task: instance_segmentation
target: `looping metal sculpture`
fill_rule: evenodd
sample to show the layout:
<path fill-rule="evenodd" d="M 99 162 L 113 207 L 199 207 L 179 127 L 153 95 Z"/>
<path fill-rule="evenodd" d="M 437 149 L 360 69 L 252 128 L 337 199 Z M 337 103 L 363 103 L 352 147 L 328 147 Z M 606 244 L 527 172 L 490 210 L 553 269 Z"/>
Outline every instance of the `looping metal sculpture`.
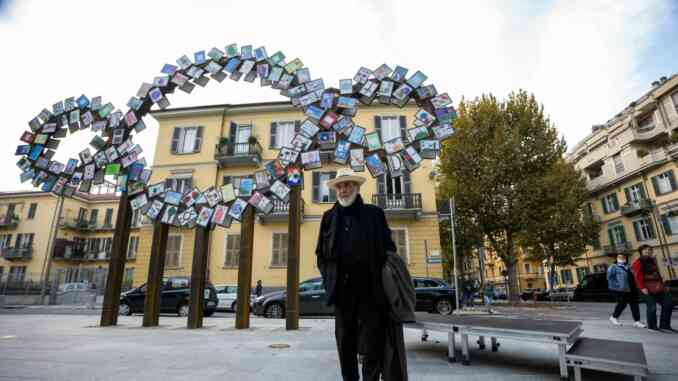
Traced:
<path fill-rule="evenodd" d="M 368 170 L 374 178 L 387 172 L 396 177 L 418 168 L 422 160 L 435 158 L 440 142 L 452 135 L 456 112 L 447 93 L 439 94 L 434 85 L 423 85 L 428 76 L 419 71 L 408 76 L 408 69 L 397 65 L 394 70 L 385 63 L 373 71 L 362 66 L 353 78 L 340 80 L 339 88 L 325 87 L 322 79 L 312 79 L 309 71 L 298 58 L 287 63 L 281 51 L 269 56 L 264 47 L 243 46 L 239 51 L 234 43 L 225 47 L 225 52 L 217 48 L 196 52 L 193 60 L 185 55 L 176 60 L 176 65 L 164 64 L 161 76 L 155 77 L 151 83 L 143 83 L 135 95 L 127 102 L 128 111 L 124 113 L 109 103 L 103 103 L 101 97 L 70 97 L 53 105 L 52 110 L 44 109 L 28 123 L 31 130 L 23 133 L 15 154 L 23 156 L 17 164 L 22 171 L 21 182 L 30 181 L 42 190 L 69 197 L 77 191 L 88 192 L 92 186 L 103 183 L 106 176 L 115 176 L 118 190 L 129 194 L 132 210 L 140 209 L 148 218 L 175 226 L 194 227 L 230 226 L 233 219 L 239 220 L 247 207 L 254 207 L 266 215 L 273 209 L 272 197 L 287 203 L 291 186 L 299 185 L 301 168 L 310 169 L 321 167 L 320 150 L 333 150 L 333 161 L 340 164 L 348 164 L 356 171 Z M 164 181 L 150 185 L 151 171 L 142 157 L 142 148 L 133 142 L 133 135 L 146 129 L 142 119 L 154 105 L 163 110 L 170 105 L 167 95 L 178 89 L 190 94 L 198 86 L 205 87 L 210 80 L 221 82 L 228 78 L 235 81 L 253 82 L 258 78 L 262 87 L 269 86 L 288 98 L 306 117 L 289 145 L 280 149 L 278 158 L 267 163 L 250 178 L 242 180 L 237 190 L 230 184 L 201 191 L 196 188 L 183 194 L 166 188 Z M 402 136 L 383 142 L 378 132 L 366 133 L 366 129 L 354 123 L 352 119 L 357 113 L 359 104 L 370 105 L 373 101 L 402 108 L 413 100 L 418 107 L 412 127 Z M 96 133 L 89 145 L 97 151 L 92 153 L 89 147 L 79 153 L 79 159 L 71 159 L 65 164 L 52 160 L 61 139 L 69 133 L 89 129 Z"/>

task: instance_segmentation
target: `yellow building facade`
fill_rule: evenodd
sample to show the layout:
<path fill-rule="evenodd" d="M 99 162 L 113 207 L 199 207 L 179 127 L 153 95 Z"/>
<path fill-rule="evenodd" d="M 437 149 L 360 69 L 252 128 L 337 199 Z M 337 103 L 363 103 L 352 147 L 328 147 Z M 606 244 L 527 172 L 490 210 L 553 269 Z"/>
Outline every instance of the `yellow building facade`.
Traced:
<path fill-rule="evenodd" d="M 591 134 L 576 145 L 566 158 L 585 175 L 590 196 L 587 203 L 588 215 L 601 223 L 600 235 L 597 243 L 578 258 L 575 266 L 556 267 L 556 285 L 576 286 L 587 273 L 604 271 L 615 261 L 618 254 L 626 255 L 630 264 L 638 257 L 638 247 L 645 244 L 653 247 L 662 275 L 666 279 L 675 279 L 678 274 L 678 187 L 676 183 L 678 151 L 678 74 L 669 78 L 663 77 L 653 83 L 650 90 L 604 124 L 593 126 Z"/>
<path fill-rule="evenodd" d="M 288 102 L 259 103 L 261 104 L 223 105 L 174 109 L 151 112 L 160 124 L 150 184 L 163 181 L 181 191 L 194 187 L 204 190 L 230 182 L 236 184 L 241 176 L 252 176 L 268 162 L 276 158 L 280 148 L 289 142 L 304 116 Z M 413 275 L 442 277 L 438 220 L 436 209 L 433 163 L 425 159 L 420 168 L 405 177 L 373 179 L 367 171 L 361 174 L 368 180 L 360 189 L 365 203 L 373 203 L 384 207 L 399 252 L 406 260 Z M 300 280 L 318 276 L 315 251 L 322 214 L 334 204 L 336 196 L 325 185 L 341 165 L 332 163 L 333 148 L 321 153 L 323 168 L 303 171 L 303 221 L 301 227 Z M 253 280 L 262 280 L 265 287 L 283 287 L 286 283 L 287 233 L 288 227 L 286 205 L 276 201 L 274 211 L 268 216 L 256 214 L 254 233 Z M 241 225 L 235 221 L 229 228 L 215 227 L 210 236 L 208 266 L 209 279 L 213 284 L 237 283 L 239 244 Z M 417 106 L 409 105 L 401 109 L 376 105 L 361 107 L 353 122 L 371 132 L 379 125 L 382 136 L 404 133 L 404 128 L 411 128 Z M 171 227 L 169 235 L 165 275 L 190 275 L 194 245 L 194 230 Z M 142 225 L 134 275 L 134 285 L 144 283 L 147 277 L 153 226 Z"/>

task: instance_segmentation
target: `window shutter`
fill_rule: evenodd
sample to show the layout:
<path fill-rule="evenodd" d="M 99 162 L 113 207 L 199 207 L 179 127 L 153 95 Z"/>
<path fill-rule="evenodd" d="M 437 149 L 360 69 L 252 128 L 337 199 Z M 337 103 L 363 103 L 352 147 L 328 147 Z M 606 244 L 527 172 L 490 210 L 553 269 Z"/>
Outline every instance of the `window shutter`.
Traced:
<path fill-rule="evenodd" d="M 297 120 L 294 123 L 294 128 L 295 134 L 298 134 L 300 131 L 301 121 Z"/>
<path fill-rule="evenodd" d="M 28 236 L 28 242 L 26 247 L 28 248 L 32 247 L 32 245 L 34 237 L 34 233 L 30 233 Z"/>
<path fill-rule="evenodd" d="M 407 127 L 406 122 L 406 118 L 405 116 L 401 116 L 399 117 L 400 125 L 400 130 L 401 136 L 404 141 L 407 141 L 407 137 L 406 130 Z"/>
<path fill-rule="evenodd" d="M 231 176 L 223 176 L 223 185 L 230 184 L 231 182 Z"/>
<path fill-rule="evenodd" d="M 181 193 L 184 193 L 193 189 L 193 181 L 192 177 L 190 178 L 185 179 L 183 192 Z"/>
<path fill-rule="evenodd" d="M 404 190 L 404 194 L 411 194 L 411 180 L 410 173 L 406 171 L 404 171 L 403 176 Z"/>
<path fill-rule="evenodd" d="M 621 243 L 623 243 L 627 242 L 626 236 L 625 234 L 625 230 L 623 226 L 624 225 L 619 225 L 621 233 L 622 239 Z"/>
<path fill-rule="evenodd" d="M 667 235 L 672 235 L 673 233 L 671 230 L 670 224 L 668 219 L 670 215 L 666 214 L 662 214 L 664 215 L 661 215 L 661 219 L 664 230 Z"/>
<path fill-rule="evenodd" d="M 378 135 L 383 142 L 383 138 L 381 132 L 381 117 L 379 116 L 375 116 L 374 119 L 375 131 L 378 132 Z"/>
<path fill-rule="evenodd" d="M 647 221 L 648 223 L 650 235 L 650 238 L 655 239 L 653 238 L 657 238 L 656 237 L 653 224 L 651 220 L 649 218 Z"/>
<path fill-rule="evenodd" d="M 176 154 L 178 151 L 179 142 L 180 140 L 181 128 L 175 127 L 173 133 L 173 135 L 171 145 L 171 153 Z"/>
<path fill-rule="evenodd" d="M 609 244 L 611 245 L 615 245 L 615 243 L 614 236 L 612 232 L 612 228 L 610 228 L 609 230 L 608 228 Z"/>
<path fill-rule="evenodd" d="M 634 221 L 633 224 L 635 236 L 637 241 L 641 241 L 643 237 L 641 236 L 640 227 L 640 221 Z"/>
<path fill-rule="evenodd" d="M 269 148 L 273 148 L 277 147 L 276 137 L 277 133 L 277 122 L 272 122 L 270 128 L 270 139 Z"/>
<path fill-rule="evenodd" d="M 231 148 L 227 148 L 227 154 L 231 155 L 235 153 L 237 129 L 237 125 L 234 121 L 230 123 L 229 134 L 229 147 Z"/>
<path fill-rule="evenodd" d="M 379 195 L 383 195 L 386 194 L 386 175 L 384 174 L 377 178 L 377 192 Z"/>
<path fill-rule="evenodd" d="M 639 192 L 642 200 L 643 199 L 647 199 L 647 196 L 644 189 L 644 185 L 643 183 L 640 183 L 638 184 L 639 188 Z"/>
<path fill-rule="evenodd" d="M 627 203 L 631 203 L 633 200 L 631 198 L 631 194 L 629 188 L 627 187 L 628 188 L 624 188 L 625 195 L 627 202 Z"/>
<path fill-rule="evenodd" d="M 673 170 L 669 170 L 668 173 L 669 180 L 671 187 L 671 191 L 677 190 L 675 177 L 673 171 Z"/>
<path fill-rule="evenodd" d="M 619 204 L 618 200 L 617 195 L 618 194 L 614 193 L 612 194 L 613 198 L 614 211 L 620 210 L 619 209 Z"/>
<path fill-rule="evenodd" d="M 660 195 L 659 187 L 658 183 L 657 176 L 655 176 L 651 178 L 651 179 L 653 186 L 655 194 L 656 195 Z"/>
<path fill-rule="evenodd" d="M 194 151 L 192 152 L 200 152 L 203 138 L 203 127 L 201 126 L 199 127 L 197 127 L 196 138 L 196 140 L 194 146 Z"/>
<path fill-rule="evenodd" d="M 602 205 L 604 213 L 609 213 L 607 206 L 607 204 L 605 200 L 605 198 L 604 196 L 601 200 Z"/>
<path fill-rule="evenodd" d="M 313 194 L 312 196 L 313 202 L 319 202 L 320 192 L 320 173 L 318 172 L 313 172 L 313 180 L 312 178 L 313 184 Z"/>
<path fill-rule="evenodd" d="M 331 188 L 329 190 L 329 194 L 330 202 L 336 202 L 337 198 L 335 189 Z M 334 171 L 330 173 L 330 179 L 334 179 L 336 176 L 336 171 Z"/>

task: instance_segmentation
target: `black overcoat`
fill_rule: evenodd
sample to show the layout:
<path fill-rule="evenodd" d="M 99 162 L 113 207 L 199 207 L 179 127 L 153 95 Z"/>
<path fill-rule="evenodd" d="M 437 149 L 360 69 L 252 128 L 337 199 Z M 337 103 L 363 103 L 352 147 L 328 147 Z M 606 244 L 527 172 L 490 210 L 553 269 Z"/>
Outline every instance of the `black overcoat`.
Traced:
<path fill-rule="evenodd" d="M 374 303 L 388 308 L 382 282 L 382 267 L 386 259 L 387 251 L 396 253 L 397 249 L 392 239 L 390 230 L 383 210 L 375 205 L 365 204 L 359 194 L 355 201 L 358 205 L 358 217 L 361 233 L 359 242 L 353 242 L 352 247 L 358 250 L 363 254 L 368 256 L 369 276 L 369 283 L 368 296 Z M 337 254 L 334 249 L 337 230 L 339 223 L 338 202 L 323 214 L 316 250 L 318 268 L 321 273 L 325 290 L 327 295 L 328 305 L 336 304 L 336 288 L 338 276 L 338 261 Z M 407 380 L 406 357 L 402 329 L 402 324 L 388 319 L 386 330 L 386 340 L 384 352 L 383 379 L 390 381 Z"/>

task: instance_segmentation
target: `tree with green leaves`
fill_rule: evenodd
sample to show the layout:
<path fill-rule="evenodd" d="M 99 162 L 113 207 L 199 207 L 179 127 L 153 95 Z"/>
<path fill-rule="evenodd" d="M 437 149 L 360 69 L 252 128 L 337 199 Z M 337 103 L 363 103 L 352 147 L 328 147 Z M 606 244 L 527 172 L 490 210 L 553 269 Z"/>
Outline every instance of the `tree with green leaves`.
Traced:
<path fill-rule="evenodd" d="M 575 259 L 584 253 L 587 245 L 592 245 L 599 235 L 600 225 L 587 210 L 583 208 L 588 198 L 585 180 L 579 171 L 575 169 L 572 163 L 568 163 L 563 160 L 559 160 L 552 166 L 550 171 L 540 178 L 531 179 L 536 182 L 531 187 L 535 190 L 527 195 L 526 201 L 529 206 L 526 211 L 525 230 L 520 239 L 520 244 L 524 248 L 528 258 L 541 261 L 547 260 L 550 270 L 550 274 L 554 274 L 555 266 L 573 265 Z M 549 281 L 549 287 L 553 286 L 553 281 Z"/>
<path fill-rule="evenodd" d="M 529 209 L 535 206 L 529 195 L 534 192 L 534 184 L 550 170 L 555 162 L 561 159 L 565 149 L 564 141 L 558 138 L 556 129 L 534 97 L 523 91 L 510 94 L 506 101 L 498 101 L 493 95 L 485 95 L 472 101 L 460 101 L 458 118 L 455 122 L 455 134 L 442 144 L 439 166 L 441 177 L 440 187 L 442 196 L 447 197 L 454 195 L 458 216 L 466 216 L 465 220 L 475 225 L 474 229 L 480 231 L 492 248 L 503 261 L 508 272 L 509 296 L 512 300 L 518 300 L 519 287 L 516 264 L 519 253 L 517 246 L 518 238 L 526 232 L 526 221 Z"/>

